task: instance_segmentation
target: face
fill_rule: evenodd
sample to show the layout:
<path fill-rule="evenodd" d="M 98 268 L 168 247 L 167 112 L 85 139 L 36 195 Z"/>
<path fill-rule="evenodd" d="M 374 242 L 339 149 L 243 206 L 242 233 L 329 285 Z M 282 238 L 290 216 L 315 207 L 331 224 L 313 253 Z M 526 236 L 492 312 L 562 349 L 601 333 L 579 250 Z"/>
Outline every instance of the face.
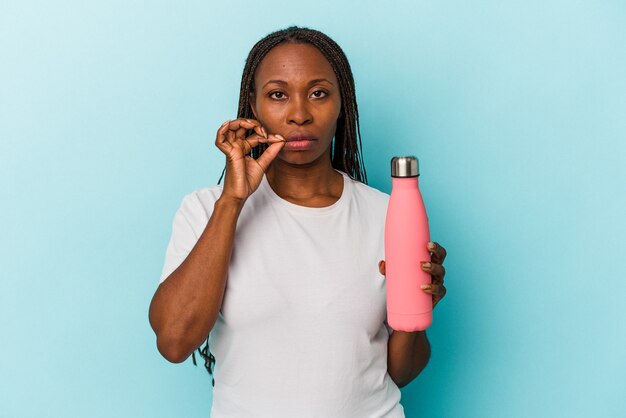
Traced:
<path fill-rule="evenodd" d="M 254 80 L 254 92 L 251 97 L 250 101 L 254 115 L 269 132 L 282 135 L 287 142 L 277 157 L 284 161 L 295 164 L 306 164 L 327 158 L 330 162 L 330 146 L 336 130 L 337 122 L 341 109 L 341 101 L 338 81 L 329 62 L 317 48 L 309 44 L 283 44 L 273 48 L 264 58 L 257 69 Z"/>

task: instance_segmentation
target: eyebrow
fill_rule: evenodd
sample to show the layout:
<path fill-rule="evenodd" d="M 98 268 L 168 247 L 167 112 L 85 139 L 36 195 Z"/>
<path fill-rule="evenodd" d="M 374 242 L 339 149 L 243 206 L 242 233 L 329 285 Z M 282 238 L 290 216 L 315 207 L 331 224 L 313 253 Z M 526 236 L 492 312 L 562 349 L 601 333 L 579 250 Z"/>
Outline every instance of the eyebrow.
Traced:
<path fill-rule="evenodd" d="M 307 84 L 312 85 L 321 82 L 326 82 L 334 86 L 334 84 L 329 80 L 324 78 L 320 78 L 318 79 L 314 79 L 312 80 Z M 264 88 L 269 84 L 273 83 L 287 86 L 289 84 L 285 81 L 276 79 L 278 80 L 270 80 L 262 87 Z"/>

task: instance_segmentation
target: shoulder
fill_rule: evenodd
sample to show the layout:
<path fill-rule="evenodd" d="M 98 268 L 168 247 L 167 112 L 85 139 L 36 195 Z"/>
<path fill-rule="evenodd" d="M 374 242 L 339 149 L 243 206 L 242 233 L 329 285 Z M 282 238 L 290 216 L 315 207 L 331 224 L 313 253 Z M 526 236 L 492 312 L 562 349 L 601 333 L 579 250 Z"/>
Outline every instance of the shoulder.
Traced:
<path fill-rule="evenodd" d="M 352 179 L 348 180 L 352 182 L 354 193 L 361 199 L 366 200 L 374 204 L 382 204 L 387 205 L 390 195 L 377 189 L 359 181 Z"/>
<path fill-rule="evenodd" d="M 207 217 L 212 213 L 215 203 L 221 195 L 224 187 L 220 185 L 216 185 L 197 189 L 187 194 L 183 197 L 179 211 L 188 218 L 200 218 Z"/>
<path fill-rule="evenodd" d="M 386 216 L 387 211 L 387 207 L 389 204 L 389 195 L 373 187 L 354 179 L 348 177 L 348 181 L 352 184 L 352 199 L 353 203 L 364 216 L 381 217 Z"/>

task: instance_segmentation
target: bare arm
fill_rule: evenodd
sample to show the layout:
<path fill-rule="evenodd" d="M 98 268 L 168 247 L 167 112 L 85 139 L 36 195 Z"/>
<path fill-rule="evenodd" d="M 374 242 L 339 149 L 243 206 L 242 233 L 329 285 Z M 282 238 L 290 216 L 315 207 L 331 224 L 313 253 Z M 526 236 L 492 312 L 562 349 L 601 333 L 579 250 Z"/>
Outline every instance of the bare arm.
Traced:
<path fill-rule="evenodd" d="M 221 307 L 228 271 L 228 265 L 231 257 L 237 220 L 243 206 L 241 202 L 226 198 L 220 198 L 215 204 L 213 213 L 197 243 L 184 261 L 158 288 L 152 300 L 149 312 L 150 323 L 157 336 L 157 346 L 159 351 L 167 360 L 177 363 L 184 361 L 206 338 L 216 322 Z"/>
<path fill-rule="evenodd" d="M 398 331 L 394 331 L 390 336 L 388 343 L 388 372 L 394 382 L 401 388 L 407 385 L 418 376 L 421 371 L 426 367 L 431 354 L 430 347 L 425 331 L 408 332 Z"/>
<path fill-rule="evenodd" d="M 417 377 L 426 366 L 430 358 L 431 350 L 425 331 L 405 332 L 396 330 L 390 336 L 388 343 L 388 373 L 399 387 L 404 387 Z M 422 262 L 421 268 L 431 273 L 433 283 L 426 288 L 422 287 L 423 291 L 433 296 L 433 309 L 447 292 L 443 284 L 445 269 L 442 264 L 447 254 L 446 249 L 437 243 L 428 243 L 428 250 L 432 251 L 431 260 Z M 385 263 L 382 259 L 379 264 L 379 272 L 384 275 L 386 271 Z"/>
<path fill-rule="evenodd" d="M 157 337 L 157 348 L 166 359 L 176 363 L 183 362 L 206 338 L 215 324 L 221 308 L 233 246 L 237 221 L 246 200 L 259 186 L 264 173 L 283 146 L 285 141 L 281 136 L 268 134 L 258 121 L 250 119 L 237 119 L 224 123 L 218 130 L 215 144 L 226 156 L 226 173 L 224 187 L 221 196 L 214 205 L 214 210 L 203 232 L 193 248 L 181 264 L 158 288 L 151 302 L 149 310 L 149 321 Z M 251 149 L 260 143 L 271 144 L 256 161 L 248 155 Z M 252 130 L 256 133 L 244 138 L 247 130 Z"/>

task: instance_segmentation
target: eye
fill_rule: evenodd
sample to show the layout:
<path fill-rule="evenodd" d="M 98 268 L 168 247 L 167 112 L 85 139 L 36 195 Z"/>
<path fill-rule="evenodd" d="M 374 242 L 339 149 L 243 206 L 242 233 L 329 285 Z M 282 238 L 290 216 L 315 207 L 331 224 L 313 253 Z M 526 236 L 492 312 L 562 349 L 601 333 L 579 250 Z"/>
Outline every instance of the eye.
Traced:
<path fill-rule="evenodd" d="M 285 96 L 285 94 L 283 92 L 279 91 L 275 91 L 270 93 L 269 92 L 269 97 L 274 99 L 278 99 L 279 100 L 284 98 Z"/>
<path fill-rule="evenodd" d="M 317 90 L 312 93 L 312 95 L 313 97 L 318 98 L 322 98 L 327 96 L 327 92 L 326 92 L 322 90 Z"/>

